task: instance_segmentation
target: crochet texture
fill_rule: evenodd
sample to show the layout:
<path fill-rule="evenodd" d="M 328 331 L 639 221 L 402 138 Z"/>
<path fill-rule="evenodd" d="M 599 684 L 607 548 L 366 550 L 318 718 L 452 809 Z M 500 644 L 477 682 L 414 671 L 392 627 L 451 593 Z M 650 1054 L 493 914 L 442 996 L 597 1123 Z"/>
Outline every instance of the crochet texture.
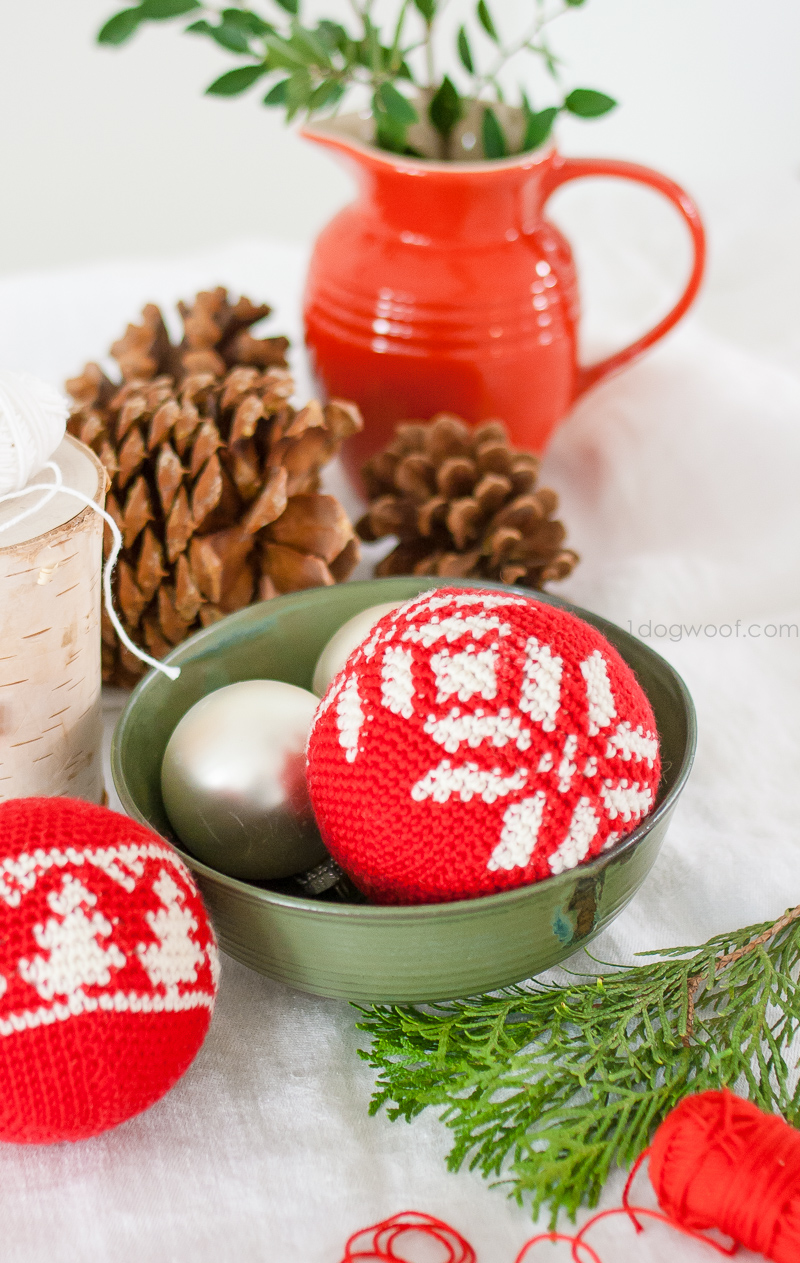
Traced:
<path fill-rule="evenodd" d="M 316 713 L 308 747 L 308 784 L 322 835 L 332 854 L 363 892 L 378 903 L 439 902 L 489 894 L 559 874 L 612 847 L 653 808 L 660 772 L 658 736 L 651 706 L 631 670 L 603 635 L 577 617 L 537 600 L 509 593 L 440 588 L 426 593 L 384 617 L 331 684 Z"/>
<path fill-rule="evenodd" d="M 219 966 L 214 933 L 191 875 L 174 850 L 155 834 L 117 813 L 75 799 L 16 799 L 0 805 L 0 1140 L 38 1143 L 82 1139 L 112 1127 L 156 1102 L 189 1067 L 205 1037 L 216 997 Z"/>

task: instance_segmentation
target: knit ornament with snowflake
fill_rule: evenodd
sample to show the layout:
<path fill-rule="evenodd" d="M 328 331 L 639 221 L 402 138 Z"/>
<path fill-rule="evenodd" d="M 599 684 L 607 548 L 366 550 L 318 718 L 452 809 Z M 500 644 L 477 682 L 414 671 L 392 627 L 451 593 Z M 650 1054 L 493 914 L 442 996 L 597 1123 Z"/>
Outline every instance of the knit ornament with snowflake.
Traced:
<path fill-rule="evenodd" d="M 653 808 L 660 772 L 659 742 L 652 708 L 631 670 L 604 636 L 577 617 L 549 604 L 511 592 L 438 588 L 421 595 L 382 618 L 332 683 L 317 711 L 308 745 L 308 784 L 325 845 L 359 888 L 375 902 L 402 904 L 440 902 L 490 894 L 563 873 L 621 841 Z"/>
<path fill-rule="evenodd" d="M 189 1067 L 205 1037 L 216 997 L 219 965 L 214 935 L 193 878 L 174 850 L 158 836 L 120 814 L 75 799 L 16 799 L 0 805 L 0 1140 L 35 1143 L 82 1139 L 117 1125 L 157 1101 Z"/>

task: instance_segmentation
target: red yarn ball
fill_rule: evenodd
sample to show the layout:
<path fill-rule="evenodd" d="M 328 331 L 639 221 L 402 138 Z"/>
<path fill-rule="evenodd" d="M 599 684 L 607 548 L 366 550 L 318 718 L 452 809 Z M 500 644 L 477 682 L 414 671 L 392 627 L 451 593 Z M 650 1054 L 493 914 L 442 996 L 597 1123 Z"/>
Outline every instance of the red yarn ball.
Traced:
<path fill-rule="evenodd" d="M 649 1176 L 662 1210 L 672 1223 L 692 1233 L 715 1227 L 746 1248 L 777 1263 L 797 1263 L 800 1258 L 800 1133 L 778 1116 L 763 1113 L 757 1106 L 726 1091 L 709 1091 L 686 1098 L 661 1122 L 650 1149 Z"/>
<path fill-rule="evenodd" d="M 174 849 L 154 833 L 118 813 L 77 800 L 27 798 L 0 804 L 0 1140 L 35 1143 L 83 1139 L 115 1126 L 158 1101 L 188 1068 L 205 1038 L 216 996 L 219 964 L 213 931 L 193 879 Z"/>
<path fill-rule="evenodd" d="M 316 713 L 308 745 L 308 785 L 319 825 L 329 851 L 362 891 L 378 903 L 412 904 L 472 898 L 534 882 L 570 869 L 614 845 L 652 809 L 660 774 L 658 738 L 652 709 L 635 676 L 606 638 L 579 618 L 549 604 L 509 592 L 441 588 L 427 592 L 383 617 L 331 684 Z"/>

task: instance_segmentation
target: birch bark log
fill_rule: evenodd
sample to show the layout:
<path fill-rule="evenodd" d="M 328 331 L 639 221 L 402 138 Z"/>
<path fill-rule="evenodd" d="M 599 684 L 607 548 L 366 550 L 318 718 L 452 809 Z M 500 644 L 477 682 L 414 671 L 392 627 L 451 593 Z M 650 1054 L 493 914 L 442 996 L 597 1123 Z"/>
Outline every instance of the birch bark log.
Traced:
<path fill-rule="evenodd" d="M 57 495 L 49 506 L 0 536 L 0 801 L 27 796 L 68 796 L 99 802 L 103 799 L 100 635 L 102 542 L 103 522 L 99 515 L 67 495 Z M 107 478 L 101 464 L 90 450 L 67 435 L 54 456 L 62 471 L 65 485 L 73 487 L 103 505 Z M 0 505 L 0 522 L 14 517 L 26 500 Z M 48 473 L 31 481 L 49 481 Z"/>

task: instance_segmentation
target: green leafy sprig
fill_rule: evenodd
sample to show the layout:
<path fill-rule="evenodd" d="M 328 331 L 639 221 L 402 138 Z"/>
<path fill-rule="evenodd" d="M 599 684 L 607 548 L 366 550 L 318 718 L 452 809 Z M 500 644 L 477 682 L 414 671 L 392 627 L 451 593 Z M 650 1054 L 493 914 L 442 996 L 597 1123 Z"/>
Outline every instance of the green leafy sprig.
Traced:
<path fill-rule="evenodd" d="M 324 19 L 312 24 L 301 20 L 300 0 L 271 0 L 267 17 L 242 3 L 221 7 L 199 0 L 142 0 L 110 17 L 98 34 L 99 43 L 116 47 L 126 42 L 145 24 L 192 16 L 184 32 L 207 38 L 243 63 L 217 77 L 205 91 L 210 95 L 233 98 L 260 84 L 267 87 L 262 104 L 284 109 L 288 122 L 301 112 L 307 116 L 336 110 L 348 90 L 359 85 L 370 90 L 376 142 L 392 152 L 415 153 L 408 140 L 409 129 L 420 120 L 419 103 L 441 139 L 441 157 L 449 157 L 450 137 L 474 100 L 482 103 L 481 136 L 484 157 L 500 159 L 512 151 L 494 105 L 505 102 L 500 76 L 514 59 L 525 54 L 539 59 L 561 92 L 559 61 L 548 43 L 547 28 L 556 19 L 586 0 L 533 0 L 534 17 L 525 32 L 507 41 L 486 0 L 480 0 L 457 29 L 455 55 L 467 82 L 459 89 L 452 74 L 436 72 L 437 26 L 447 0 L 387 0 L 385 30 L 376 22 L 374 0 L 351 0 L 355 29 L 350 31 L 341 23 Z M 560 104 L 535 111 L 526 92 L 520 93 L 525 127 L 520 153 L 539 147 L 548 137 L 560 111 L 590 119 L 608 112 L 617 102 L 595 89 L 576 88 L 562 96 Z M 478 49 L 490 51 L 482 69 Z"/>
<path fill-rule="evenodd" d="M 494 995 L 424 1006 L 376 1006 L 364 1010 L 359 1028 L 371 1036 L 371 1046 L 360 1053 L 379 1074 L 370 1113 L 386 1106 L 389 1118 L 411 1120 L 429 1105 L 439 1108 L 455 1139 L 447 1163 L 455 1171 L 464 1163 L 506 1186 L 519 1203 L 530 1200 L 534 1217 L 549 1206 L 552 1226 L 563 1209 L 573 1218 L 580 1205 L 595 1206 L 613 1165 L 629 1166 L 648 1144 L 657 1125 L 686 1094 L 728 1086 L 767 1111 L 781 1113 L 789 1122 L 800 1126 L 800 1090 L 788 1052 L 800 1024 L 800 906 L 775 922 L 717 936 L 702 946 L 645 953 L 658 959 L 567 984 L 508 988 Z"/>

